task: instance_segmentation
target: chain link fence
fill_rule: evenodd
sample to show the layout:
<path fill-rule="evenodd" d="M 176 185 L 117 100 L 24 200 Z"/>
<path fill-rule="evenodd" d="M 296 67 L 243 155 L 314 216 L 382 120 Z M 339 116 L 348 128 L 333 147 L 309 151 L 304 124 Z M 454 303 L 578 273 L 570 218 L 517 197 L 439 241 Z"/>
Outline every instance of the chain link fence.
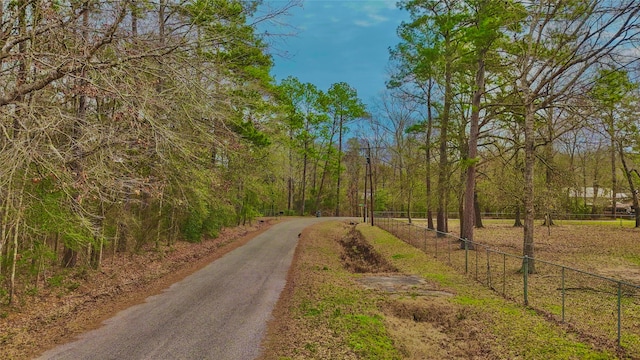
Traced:
<path fill-rule="evenodd" d="M 609 221 L 615 221 L 624 220 L 631 221 L 635 219 L 635 215 L 633 213 L 619 212 L 614 215 L 610 213 L 579 214 L 555 212 L 551 212 L 550 214 L 554 222 L 558 221 L 561 222 L 566 221 L 570 222 L 575 221 L 592 221 L 596 220 Z M 412 211 L 412 213 L 395 211 L 380 211 L 375 214 L 382 217 L 392 216 L 390 217 L 407 218 L 412 217 L 410 218 L 423 219 L 427 218 L 426 213 Z M 482 212 L 480 217 L 484 220 L 515 220 L 516 214 L 512 212 Z M 450 212 L 445 215 L 449 219 L 459 219 L 460 213 L 458 212 Z M 543 220 L 546 214 L 538 214 L 537 219 Z"/>
<path fill-rule="evenodd" d="M 494 249 L 482 243 L 468 241 L 457 236 L 410 223 L 405 219 L 393 217 L 391 213 L 380 213 L 376 220 L 376 225 L 415 247 L 467 275 L 510 300 L 531 308 L 561 323 L 600 344 L 621 351 L 632 358 L 640 359 L 640 286 L 567 266 L 524 256 L 512 254 Z M 535 265 L 535 274 L 529 274 L 528 268 Z"/>

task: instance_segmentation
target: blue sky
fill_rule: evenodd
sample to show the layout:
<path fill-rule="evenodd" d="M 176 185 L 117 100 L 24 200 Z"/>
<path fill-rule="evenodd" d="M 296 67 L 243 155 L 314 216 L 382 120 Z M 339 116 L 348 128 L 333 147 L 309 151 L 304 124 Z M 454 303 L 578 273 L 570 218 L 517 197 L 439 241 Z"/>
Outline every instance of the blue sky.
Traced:
<path fill-rule="evenodd" d="M 396 8 L 396 0 L 352 0 L 348 1 L 328 0 L 305 0 L 302 6 L 291 9 L 288 16 L 277 19 L 292 27 L 269 25 L 268 31 L 282 34 L 295 32 L 295 35 L 276 38 L 273 47 L 275 65 L 272 72 L 278 82 L 290 75 L 297 77 L 300 81 L 312 83 L 325 92 L 334 82 L 346 82 L 356 89 L 360 98 L 367 104 L 371 104 L 376 96 L 385 89 L 385 85 L 389 55 L 388 48 L 396 45 L 399 41 L 396 35 L 396 30 L 401 21 L 408 19 L 408 14 Z M 270 1 L 275 8 L 279 1 Z"/>

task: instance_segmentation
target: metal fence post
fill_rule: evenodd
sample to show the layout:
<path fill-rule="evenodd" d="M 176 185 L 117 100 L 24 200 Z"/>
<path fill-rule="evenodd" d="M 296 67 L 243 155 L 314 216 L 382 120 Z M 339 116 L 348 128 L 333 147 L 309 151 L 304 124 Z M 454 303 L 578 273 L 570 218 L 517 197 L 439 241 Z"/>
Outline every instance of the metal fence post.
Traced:
<path fill-rule="evenodd" d="M 565 267 L 563 266 L 562 268 L 561 285 L 562 306 L 562 322 L 565 322 L 565 303 L 566 299 L 565 280 Z"/>
<path fill-rule="evenodd" d="M 476 282 L 478 280 L 479 268 L 478 261 L 478 257 L 479 249 L 477 249 L 477 243 L 474 247 L 475 251 L 475 278 Z"/>
<path fill-rule="evenodd" d="M 528 307 L 528 268 L 529 258 L 526 254 L 523 259 L 523 275 L 524 295 L 524 305 Z"/>
<path fill-rule="evenodd" d="M 621 344 L 621 303 L 622 289 L 621 291 L 622 283 L 618 281 L 618 294 L 617 303 L 618 307 L 617 310 L 618 314 L 617 329 L 617 345 L 620 346 Z"/>
<path fill-rule="evenodd" d="M 488 246 L 486 249 L 487 268 L 487 284 L 490 289 L 492 288 L 491 279 L 490 257 L 490 252 Z"/>
<path fill-rule="evenodd" d="M 424 231 L 424 249 L 425 255 L 427 252 L 427 240 L 428 234 L 428 230 L 425 226 Z"/>
<path fill-rule="evenodd" d="M 503 287 L 502 294 L 503 292 L 503 297 L 506 297 L 506 253 L 503 253 Z"/>

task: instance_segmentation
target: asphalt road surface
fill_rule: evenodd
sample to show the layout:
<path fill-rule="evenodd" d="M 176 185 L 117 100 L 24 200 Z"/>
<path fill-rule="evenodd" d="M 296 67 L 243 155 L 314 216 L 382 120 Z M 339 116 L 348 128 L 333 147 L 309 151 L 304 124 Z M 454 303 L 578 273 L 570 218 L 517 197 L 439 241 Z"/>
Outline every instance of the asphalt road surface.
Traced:
<path fill-rule="evenodd" d="M 329 218 L 304 218 L 286 221 L 275 225 L 246 244 L 213 262 L 203 269 L 174 284 L 161 294 L 149 297 L 146 302 L 123 311 L 107 321 L 102 327 L 84 334 L 77 341 L 60 346 L 43 354 L 41 359 L 220 359 L 255 359 L 260 353 L 260 344 L 265 332 L 268 320 L 286 281 L 286 275 L 291 263 L 299 234 L 305 227 Z"/>

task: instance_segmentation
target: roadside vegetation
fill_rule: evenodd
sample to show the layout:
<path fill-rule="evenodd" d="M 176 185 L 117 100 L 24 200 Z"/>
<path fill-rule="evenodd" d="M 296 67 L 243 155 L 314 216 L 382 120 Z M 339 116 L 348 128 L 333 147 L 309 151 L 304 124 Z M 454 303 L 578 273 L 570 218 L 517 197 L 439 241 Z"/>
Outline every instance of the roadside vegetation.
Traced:
<path fill-rule="evenodd" d="M 271 72 L 277 50 L 262 25 L 281 25 L 289 10 L 302 1 L 221 0 L 83 1 L 16 0 L 0 2 L 0 248 L 0 326 L 16 315 L 41 305 L 39 298 L 81 290 L 89 276 L 148 251 L 164 262 L 182 239 L 195 244 L 219 235 L 222 228 L 243 225 L 260 216 L 299 215 L 362 215 L 376 211 L 411 214 L 424 213 L 427 227 L 444 232 L 454 231 L 469 240 L 494 239 L 496 247 L 527 257 L 564 261 L 571 266 L 596 268 L 607 262 L 604 274 L 632 280 L 640 263 L 637 232 L 620 214 L 633 216 L 633 227 L 640 228 L 639 81 L 640 1 L 552 0 L 542 2 L 509 0 L 399 0 L 397 6 L 409 16 L 398 28 L 399 43 L 390 50 L 388 89 L 372 106 L 365 105 L 352 85 L 339 81 L 324 89 L 289 76 L 277 82 Z M 413 353 L 390 345 L 389 311 L 404 320 L 403 313 L 383 295 L 351 287 L 354 276 L 336 264 L 313 259 L 301 270 L 330 284 L 291 314 L 324 330 L 325 339 L 302 343 L 305 356 L 319 356 L 326 344 L 340 344 L 339 356 L 394 357 Z M 464 319 L 444 317 L 435 327 L 444 344 L 434 353 L 462 357 L 477 351 L 504 356 L 541 356 L 541 345 L 513 355 L 502 338 L 492 338 L 493 328 L 471 315 L 483 304 L 503 304 L 480 293 L 436 300 L 446 314 L 464 313 Z M 533 222 L 546 216 L 550 224 L 558 214 L 606 216 L 625 229 L 581 230 L 579 242 L 553 243 L 550 236 L 568 239 L 567 227 L 539 227 Z M 518 341 L 519 330 L 534 343 L 548 341 L 588 357 L 590 349 L 538 322 L 536 315 L 512 311 L 531 322 L 502 337 Z M 480 230 L 483 212 L 511 214 L 522 230 Z M 414 256 L 399 250 L 385 256 L 396 269 L 429 277 L 433 269 L 404 268 Z M 516 270 L 544 278 L 544 264 L 531 262 Z M 341 251 L 316 239 L 316 245 L 330 258 Z M 433 286 L 459 281 L 441 272 Z M 297 282 L 316 292 L 317 283 Z M 57 307 L 54 297 L 41 307 Z M 453 211 L 462 222 L 447 221 Z M 124 272 L 149 271 L 130 266 Z M 348 262 L 352 271 L 363 265 Z"/>
<path fill-rule="evenodd" d="M 181 279 L 202 268 L 223 255 L 246 243 L 260 232 L 269 228 L 274 220 L 265 220 L 243 226 L 223 229 L 216 239 L 206 239 L 196 244 L 185 241 L 174 242 L 172 249 L 160 254 L 151 247 L 126 257 L 112 258 L 105 262 L 99 271 L 84 267 L 72 269 L 58 276 L 53 277 L 48 287 L 26 297 L 18 304 L 20 311 L 6 307 L 0 307 L 0 359 L 30 359 L 56 346 L 70 341 L 85 332 L 101 326 L 103 321 L 113 316 L 119 311 L 142 302 L 148 297 L 159 293 Z"/>
<path fill-rule="evenodd" d="M 488 359 L 511 358 L 542 359 L 616 359 L 615 352 L 588 341 L 534 311 L 508 301 L 438 261 L 380 229 L 364 225 L 353 226 L 343 222 L 333 222 L 314 226 L 303 232 L 289 276 L 287 287 L 280 300 L 265 343 L 265 359 L 315 359 L 338 358 L 383 359 Z M 359 238 L 362 243 L 371 245 L 370 251 L 360 251 L 360 261 L 373 261 L 372 267 L 366 272 L 355 273 L 348 270 L 344 247 L 339 243 L 346 238 Z M 416 275 L 425 280 L 423 284 L 410 281 L 408 286 L 395 285 L 391 291 L 388 284 L 381 288 L 363 286 L 367 278 L 380 276 L 386 279 L 400 277 L 406 279 L 406 275 Z M 382 273 L 376 271 L 384 264 Z"/>

